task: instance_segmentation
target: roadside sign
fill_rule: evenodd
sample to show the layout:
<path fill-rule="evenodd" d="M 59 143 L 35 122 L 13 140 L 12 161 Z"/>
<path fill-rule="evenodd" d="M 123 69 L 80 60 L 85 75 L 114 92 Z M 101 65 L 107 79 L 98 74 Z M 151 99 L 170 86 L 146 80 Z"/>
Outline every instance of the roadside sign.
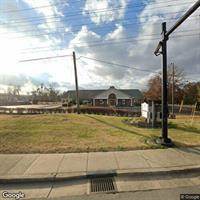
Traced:
<path fill-rule="evenodd" d="M 148 104 L 144 102 L 144 103 L 141 104 L 141 111 L 142 117 L 146 118 L 147 119 L 148 118 L 149 106 Z"/>

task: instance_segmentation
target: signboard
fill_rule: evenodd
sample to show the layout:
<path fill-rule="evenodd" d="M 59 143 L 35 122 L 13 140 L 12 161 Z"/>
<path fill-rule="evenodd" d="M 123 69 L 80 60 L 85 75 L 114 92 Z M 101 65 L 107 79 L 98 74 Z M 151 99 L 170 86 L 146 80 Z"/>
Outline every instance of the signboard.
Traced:
<path fill-rule="evenodd" d="M 144 102 L 144 103 L 141 104 L 141 111 L 142 117 L 148 118 L 149 106 L 148 104 Z"/>

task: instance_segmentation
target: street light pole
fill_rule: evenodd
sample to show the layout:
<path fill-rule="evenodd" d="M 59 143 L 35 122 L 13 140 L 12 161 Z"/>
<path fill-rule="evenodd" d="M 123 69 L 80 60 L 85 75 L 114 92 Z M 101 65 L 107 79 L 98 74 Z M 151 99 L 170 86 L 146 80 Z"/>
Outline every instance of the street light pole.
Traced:
<path fill-rule="evenodd" d="M 171 141 L 168 137 L 168 104 L 167 100 L 168 96 L 167 72 L 167 44 L 168 36 L 166 36 L 166 31 L 167 33 L 166 26 L 166 22 L 163 22 L 162 25 L 162 33 L 163 37 L 162 44 L 162 65 L 163 63 L 162 70 L 162 136 L 160 139 L 161 144 L 170 145 L 171 145 Z"/>
<path fill-rule="evenodd" d="M 154 53 L 157 57 L 158 55 L 162 54 L 162 59 L 163 63 L 162 70 L 162 134 L 160 138 L 156 141 L 159 143 L 166 146 L 172 146 L 172 142 L 170 138 L 168 138 L 168 114 L 167 95 L 167 41 L 170 34 L 174 32 L 186 19 L 200 7 L 200 0 L 199 0 L 179 19 L 167 32 L 166 29 L 166 22 L 163 22 L 162 25 L 162 31 L 163 37 L 161 41 L 158 44 L 154 52 Z M 161 48 L 161 52 L 160 50 Z"/>

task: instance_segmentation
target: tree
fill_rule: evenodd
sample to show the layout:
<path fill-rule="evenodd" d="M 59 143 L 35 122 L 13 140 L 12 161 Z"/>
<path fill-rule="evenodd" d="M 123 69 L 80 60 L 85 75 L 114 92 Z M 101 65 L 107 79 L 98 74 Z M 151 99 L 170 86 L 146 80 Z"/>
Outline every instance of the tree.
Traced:
<path fill-rule="evenodd" d="M 149 79 L 148 84 L 148 89 L 144 94 L 145 98 L 149 100 L 160 101 L 161 101 L 162 97 L 161 90 L 162 92 L 162 77 L 160 72 Z M 184 74 L 183 70 L 180 70 L 176 65 L 174 68 L 174 103 L 180 103 L 183 98 L 183 94 L 184 78 Z M 172 66 L 169 66 L 168 73 L 168 102 L 170 102 L 171 104 L 172 98 L 172 89 L 173 73 Z"/>
<path fill-rule="evenodd" d="M 148 83 L 148 87 L 149 87 L 148 91 L 144 93 L 145 98 L 149 100 L 158 101 L 162 100 L 161 99 L 161 84 L 162 86 L 161 80 L 161 76 L 158 74 L 149 79 Z"/>
<path fill-rule="evenodd" d="M 35 103 L 39 102 L 37 101 L 47 102 L 51 102 L 60 101 L 60 98 L 59 91 L 55 90 L 55 88 L 51 85 L 48 87 L 47 87 L 43 84 L 42 84 L 34 91 L 32 91 L 33 101 Z"/>
<path fill-rule="evenodd" d="M 7 94 L 11 95 L 12 96 L 19 96 L 20 95 L 21 87 L 19 86 L 13 85 L 15 86 L 11 86 L 7 88 Z"/>
<path fill-rule="evenodd" d="M 184 104 L 195 104 L 196 102 L 200 102 L 200 82 L 190 82 L 184 86 Z"/>
<path fill-rule="evenodd" d="M 60 101 L 61 99 L 59 92 L 60 91 L 55 90 L 55 88 L 54 87 L 50 85 L 49 90 L 49 100 L 55 102 L 56 101 Z"/>
<path fill-rule="evenodd" d="M 176 66 L 174 66 L 174 103 L 178 104 L 182 101 L 184 94 L 183 88 L 185 84 L 185 75 L 183 70 Z M 169 67 L 168 74 L 168 102 L 171 103 L 172 103 L 172 95 L 173 79 L 173 66 L 172 63 Z"/>
<path fill-rule="evenodd" d="M 13 93 L 15 96 L 19 96 L 20 95 L 21 87 L 19 86 L 13 86 Z"/>

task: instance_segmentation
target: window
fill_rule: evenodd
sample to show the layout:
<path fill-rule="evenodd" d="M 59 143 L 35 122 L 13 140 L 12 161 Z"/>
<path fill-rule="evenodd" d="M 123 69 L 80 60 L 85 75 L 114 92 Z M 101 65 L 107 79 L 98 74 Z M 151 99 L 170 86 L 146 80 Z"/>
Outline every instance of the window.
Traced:
<path fill-rule="evenodd" d="M 122 99 L 122 105 L 125 105 L 126 103 L 125 99 Z"/>

